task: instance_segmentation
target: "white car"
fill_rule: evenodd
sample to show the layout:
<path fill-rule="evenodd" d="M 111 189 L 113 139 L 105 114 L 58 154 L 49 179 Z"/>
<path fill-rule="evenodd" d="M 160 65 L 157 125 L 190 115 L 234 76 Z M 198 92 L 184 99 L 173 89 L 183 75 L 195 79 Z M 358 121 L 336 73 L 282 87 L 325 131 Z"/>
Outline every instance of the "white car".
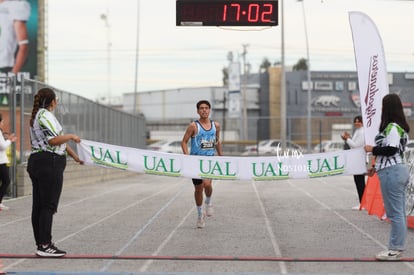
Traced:
<path fill-rule="evenodd" d="M 148 151 L 149 150 L 165 152 L 169 153 L 173 153 L 182 154 L 181 141 L 182 140 L 161 140 L 147 146 Z"/>
<path fill-rule="evenodd" d="M 406 150 L 413 151 L 414 151 L 414 140 L 408 140 L 406 146 Z"/>
<path fill-rule="evenodd" d="M 325 140 L 320 143 L 313 148 L 313 153 L 319 153 L 336 151 L 345 149 L 344 148 L 344 141 L 334 140 Z"/>
<path fill-rule="evenodd" d="M 268 139 L 270 140 L 265 140 L 261 141 L 256 145 L 250 145 L 245 147 L 245 151 L 242 155 L 276 155 L 279 150 L 279 154 L 283 154 L 283 150 L 284 151 L 288 149 L 290 150 L 301 151 L 302 153 L 303 148 L 299 145 L 295 143 L 290 141 L 286 141 L 286 149 L 282 149 L 281 141 L 278 139 Z"/>

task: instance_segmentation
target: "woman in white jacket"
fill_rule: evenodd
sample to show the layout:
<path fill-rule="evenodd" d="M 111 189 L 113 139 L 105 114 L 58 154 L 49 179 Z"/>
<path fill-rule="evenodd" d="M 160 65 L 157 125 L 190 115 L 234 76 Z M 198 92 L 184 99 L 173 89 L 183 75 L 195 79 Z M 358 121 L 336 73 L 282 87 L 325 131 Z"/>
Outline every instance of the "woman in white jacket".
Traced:
<path fill-rule="evenodd" d="M 10 183 L 9 167 L 7 165 L 9 162 L 6 152 L 7 148 L 11 145 L 12 142 L 15 142 L 16 138 L 14 134 L 9 135 L 8 138 L 5 139 L 3 135 L 3 126 L 4 122 L 3 121 L 2 114 L 0 114 L 0 178 L 1 182 L 0 191 L 0 210 L 5 210 L 10 209 L 2 203 L 3 198 L 5 194 Z"/>
<path fill-rule="evenodd" d="M 352 136 L 347 132 L 344 132 L 341 137 L 348 144 L 350 148 L 353 148 L 364 147 L 365 143 L 363 123 L 362 120 L 362 116 L 356 116 L 353 121 L 354 125 L 354 132 Z M 365 188 L 365 174 L 362 174 L 358 175 L 354 175 L 354 180 L 356 187 L 358 193 L 359 201 L 361 203 L 362 198 Z M 351 209 L 355 210 L 359 210 L 360 208 L 360 204 L 359 205 L 356 206 Z"/>

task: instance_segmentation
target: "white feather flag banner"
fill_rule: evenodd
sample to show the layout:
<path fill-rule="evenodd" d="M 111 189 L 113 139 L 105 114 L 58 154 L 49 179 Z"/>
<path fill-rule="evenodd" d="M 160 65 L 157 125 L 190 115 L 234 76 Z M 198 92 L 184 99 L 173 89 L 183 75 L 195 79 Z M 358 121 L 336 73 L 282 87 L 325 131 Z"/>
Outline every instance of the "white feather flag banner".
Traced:
<path fill-rule="evenodd" d="M 357 68 L 360 97 L 362 115 L 363 119 L 365 138 L 366 145 L 375 145 L 375 137 L 378 132 L 381 119 L 382 98 L 389 93 L 389 88 L 387 78 L 387 71 L 384 51 L 381 37 L 375 24 L 370 17 L 363 13 L 359 12 L 349 12 L 349 19 L 352 32 L 356 64 Z"/>

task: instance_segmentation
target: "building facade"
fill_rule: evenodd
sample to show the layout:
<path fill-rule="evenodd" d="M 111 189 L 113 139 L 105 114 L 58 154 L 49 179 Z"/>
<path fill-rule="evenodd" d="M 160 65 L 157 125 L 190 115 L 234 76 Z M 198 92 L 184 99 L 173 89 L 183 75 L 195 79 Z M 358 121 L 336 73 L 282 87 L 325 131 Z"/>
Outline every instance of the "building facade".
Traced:
<path fill-rule="evenodd" d="M 229 93 L 225 87 L 213 87 L 187 88 L 145 92 L 136 94 L 136 101 L 133 93 L 124 95 L 124 110 L 129 112 L 133 111 L 133 102 L 137 102 L 136 109 L 146 117 L 149 133 L 148 138 L 157 138 L 152 133 L 159 131 L 176 136 L 181 135 L 189 122 L 198 117 L 195 105 L 198 100 L 207 99 L 212 103 L 212 117 L 221 123 L 224 135 L 223 139 L 237 141 L 253 141 L 279 137 L 281 121 L 280 112 L 280 81 L 281 67 L 273 67 L 264 73 L 247 75 L 245 81 L 246 85 L 238 95 L 234 96 L 234 92 Z M 312 145 L 319 143 L 321 140 L 332 139 L 333 125 L 344 124 L 352 124 L 353 117 L 361 114 L 357 73 L 340 71 L 312 71 L 311 76 L 311 135 Z M 307 139 L 306 132 L 308 125 L 308 84 L 306 71 L 292 71 L 286 73 L 286 115 L 287 139 L 295 142 L 304 145 Z M 412 118 L 414 97 L 414 73 L 398 72 L 388 73 L 389 88 L 390 92 L 399 94 L 403 102 L 405 112 L 413 128 L 414 126 L 411 122 Z M 244 102 L 246 107 L 245 116 L 243 112 Z M 245 132 L 247 137 L 243 138 Z"/>

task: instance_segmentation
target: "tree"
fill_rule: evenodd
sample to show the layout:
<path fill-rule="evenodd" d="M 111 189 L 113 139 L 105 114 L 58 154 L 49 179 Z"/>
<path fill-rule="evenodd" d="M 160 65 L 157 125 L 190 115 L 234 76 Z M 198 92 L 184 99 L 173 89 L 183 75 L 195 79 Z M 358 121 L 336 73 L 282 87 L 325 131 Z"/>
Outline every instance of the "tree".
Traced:
<path fill-rule="evenodd" d="M 265 72 L 271 65 L 270 60 L 269 62 L 268 58 L 264 57 L 266 58 L 263 58 L 262 62 L 259 68 L 260 72 Z"/>
<path fill-rule="evenodd" d="M 293 71 L 298 71 L 303 70 L 307 71 L 308 70 L 308 66 L 307 61 L 305 58 L 300 58 L 302 59 L 299 59 L 297 63 L 292 67 Z"/>

